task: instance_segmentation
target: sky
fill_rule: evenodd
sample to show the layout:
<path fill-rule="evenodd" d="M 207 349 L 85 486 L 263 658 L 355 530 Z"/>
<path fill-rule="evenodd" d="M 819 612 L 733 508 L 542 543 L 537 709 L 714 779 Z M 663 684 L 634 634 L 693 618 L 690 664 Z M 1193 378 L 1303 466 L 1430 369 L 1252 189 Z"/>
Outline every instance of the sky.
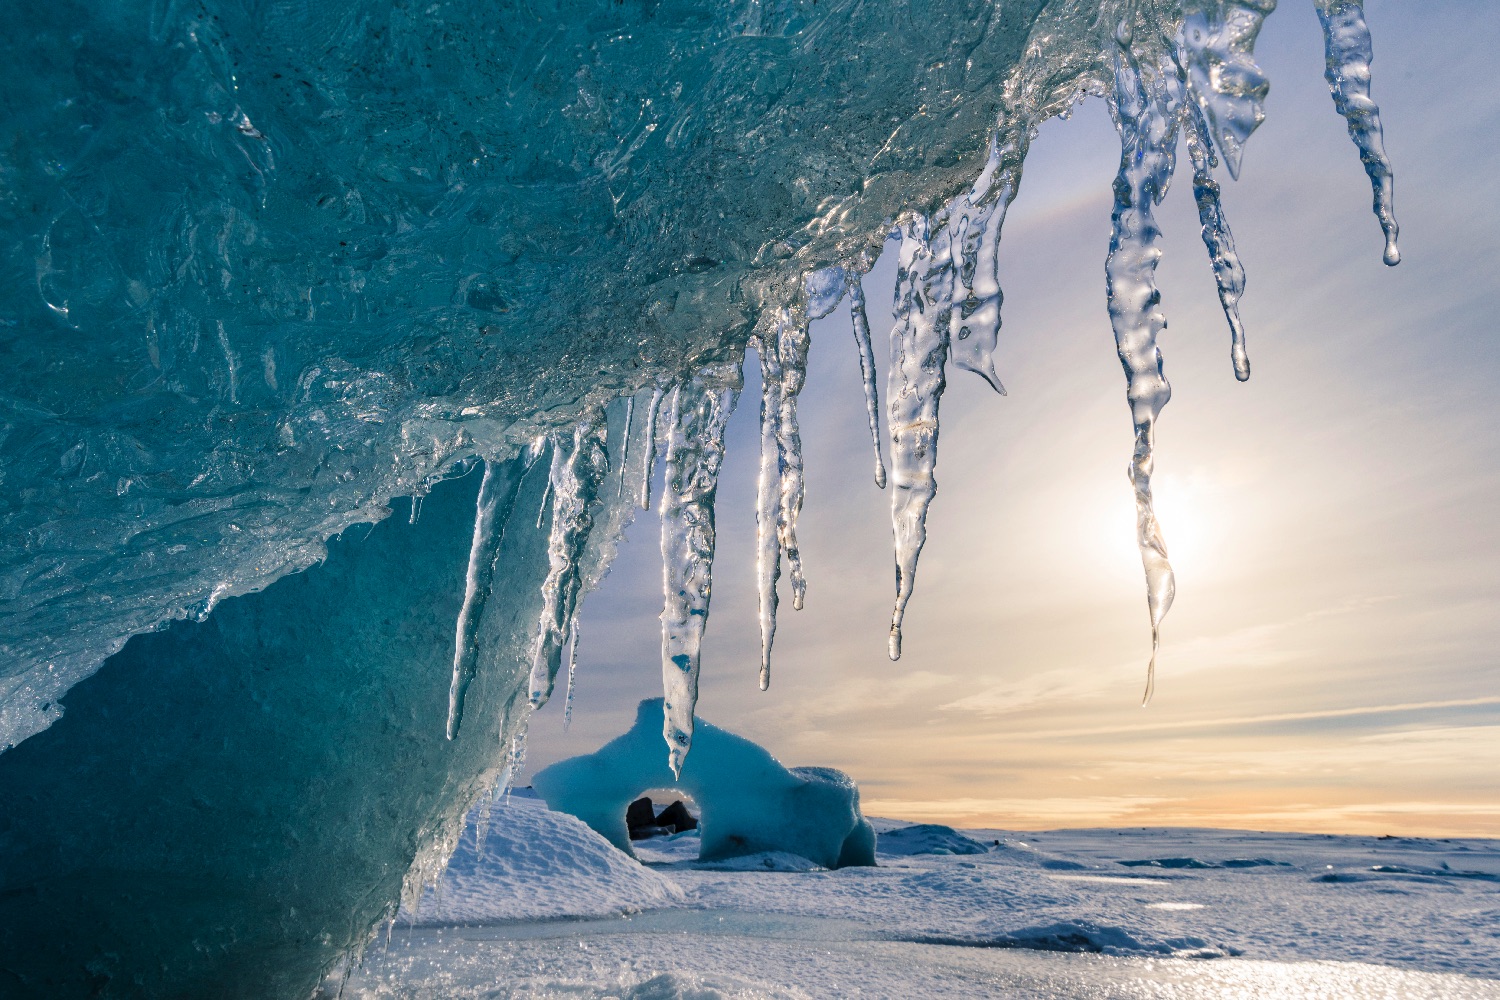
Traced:
<path fill-rule="evenodd" d="M 1403 263 L 1386 269 L 1366 177 L 1324 85 L 1321 34 L 1310 4 L 1286 3 L 1265 23 L 1256 54 L 1272 81 L 1267 120 L 1248 144 L 1241 181 L 1219 180 L 1249 282 L 1242 306 L 1254 375 L 1243 386 L 1233 379 L 1228 335 L 1199 233 L 1189 177 L 1181 175 L 1157 215 L 1165 235 L 1158 279 L 1169 327 L 1160 340 L 1174 394 L 1159 423 L 1155 496 L 1177 581 L 1150 706 L 1139 705 L 1151 639 L 1126 470 L 1133 436 L 1104 300 L 1103 267 L 1119 144 L 1101 100 L 1041 128 L 1005 228 L 999 272 L 1006 295 L 997 363 L 1008 397 L 955 369 L 943 401 L 936 498 L 898 664 L 885 651 L 894 584 L 888 495 L 877 488 L 847 307 L 814 325 L 809 379 L 800 410 L 808 484 L 799 534 L 809 583 L 806 609 L 793 613 L 784 588 L 770 691 L 760 693 L 753 544 L 759 384 L 750 365 L 717 499 L 719 540 L 698 715 L 761 742 L 786 764 L 838 766 L 858 781 L 868 815 L 1011 829 L 1165 825 L 1425 836 L 1500 835 L 1500 406 L 1500 345 L 1494 335 L 1500 220 L 1500 94 L 1487 84 L 1500 40 L 1500 12 L 1483 2 L 1365 3 L 1375 42 L 1374 86 L 1394 167 Z M 635 521 L 609 578 L 584 606 L 572 728 L 564 732 L 561 696 L 531 722 L 529 769 L 593 749 L 629 727 L 637 700 L 660 694 L 660 526 L 654 512 Z M 878 359 L 884 365 L 892 254 L 865 280 Z"/>

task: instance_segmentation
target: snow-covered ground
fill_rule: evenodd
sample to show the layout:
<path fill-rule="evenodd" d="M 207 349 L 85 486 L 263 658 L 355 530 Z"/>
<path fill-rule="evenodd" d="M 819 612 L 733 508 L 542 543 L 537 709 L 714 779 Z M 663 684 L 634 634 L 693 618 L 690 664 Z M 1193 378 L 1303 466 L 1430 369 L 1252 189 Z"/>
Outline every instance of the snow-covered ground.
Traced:
<path fill-rule="evenodd" d="M 1037 833 L 921 827 L 880 819 L 880 867 L 823 870 L 787 854 L 700 865 L 694 833 L 637 844 L 644 866 L 631 861 L 582 824 L 520 794 L 491 810 L 484 844 L 477 850 L 472 826 L 442 886 L 368 951 L 344 993 L 354 997 L 614 997 L 647 1000 L 772 997 L 1319 998 L 1500 998 L 1500 841 L 1347 837 L 1181 829 L 1072 830 Z"/>

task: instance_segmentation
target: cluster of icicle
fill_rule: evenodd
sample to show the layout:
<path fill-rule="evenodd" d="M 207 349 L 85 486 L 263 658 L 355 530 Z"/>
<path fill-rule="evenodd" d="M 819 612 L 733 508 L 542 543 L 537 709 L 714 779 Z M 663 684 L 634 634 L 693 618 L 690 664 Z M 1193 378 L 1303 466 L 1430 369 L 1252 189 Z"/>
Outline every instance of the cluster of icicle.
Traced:
<path fill-rule="evenodd" d="M 877 486 L 891 488 L 896 592 L 889 637 L 889 657 L 900 658 L 903 623 L 934 497 L 940 405 L 948 363 L 978 374 L 1003 396 L 993 359 L 1002 317 L 997 255 L 1004 217 L 1017 192 L 1034 122 L 1002 123 L 991 139 L 986 164 L 972 187 L 931 215 L 908 213 L 890 235 L 900 241 L 885 399 L 889 474 L 882 458 L 875 364 L 861 278 L 873 263 L 866 258 L 807 274 L 789 303 L 763 316 L 749 345 L 758 356 L 761 378 L 761 458 L 756 501 L 761 689 L 768 687 L 783 562 L 795 609 L 802 609 L 806 588 L 796 535 L 804 481 L 796 405 L 806 377 L 810 325 L 848 298 L 866 396 Z M 1161 623 L 1174 598 L 1174 580 L 1151 494 L 1155 425 L 1171 393 L 1156 338 L 1166 326 L 1154 277 L 1160 252 L 1153 210 L 1168 192 L 1180 139 L 1186 143 L 1204 241 L 1231 336 L 1231 357 L 1236 378 L 1248 380 L 1250 369 L 1238 304 L 1246 283 L 1213 174 L 1220 161 L 1237 180 L 1245 142 L 1263 119 L 1268 82 L 1253 59 L 1253 41 L 1276 0 L 1222 0 L 1187 12 L 1171 45 L 1135 47 L 1128 25 L 1116 32 L 1111 90 L 1105 95 L 1122 142 L 1106 274 L 1107 302 L 1136 433 L 1130 473 L 1152 630 L 1152 652 L 1144 701 L 1151 698 Z M 619 460 L 611 464 L 603 412 L 537 441 L 518 461 L 486 468 L 480 490 L 465 597 L 457 628 L 448 735 L 457 735 L 466 689 L 477 671 L 476 624 L 488 592 L 499 540 L 497 511 L 508 510 L 526 470 L 550 452 L 550 563 L 533 650 L 530 703 L 537 708 L 550 698 L 567 647 L 570 704 L 581 595 L 602 578 L 608 560 L 586 572 L 581 560 L 612 469 L 620 478 L 613 495 L 623 498 L 631 441 L 642 451 L 634 500 L 647 510 L 658 442 L 665 439 L 665 486 L 660 502 L 663 573 L 662 664 L 669 763 L 677 773 L 691 745 L 701 646 L 709 611 L 715 543 L 714 504 L 727 424 L 743 381 L 740 363 L 712 365 L 678 385 L 651 391 L 640 426 L 627 400 Z M 1328 83 L 1373 185 L 1375 212 L 1386 235 L 1385 263 L 1398 261 L 1390 166 L 1383 149 L 1379 110 L 1369 95 L 1371 47 L 1361 5 L 1355 0 L 1314 0 L 1325 34 Z"/>

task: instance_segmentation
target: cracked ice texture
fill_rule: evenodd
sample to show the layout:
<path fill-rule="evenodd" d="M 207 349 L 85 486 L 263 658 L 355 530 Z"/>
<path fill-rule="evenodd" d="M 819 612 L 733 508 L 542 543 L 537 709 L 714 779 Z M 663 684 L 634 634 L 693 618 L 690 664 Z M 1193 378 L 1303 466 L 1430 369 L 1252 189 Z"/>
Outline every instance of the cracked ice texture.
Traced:
<path fill-rule="evenodd" d="M 56 697 L 132 634 L 209 608 L 322 559 L 324 540 L 349 524 L 380 519 L 391 497 L 424 493 L 434 476 L 473 453 L 499 458 L 611 397 L 737 351 L 781 289 L 816 267 L 845 262 L 877 244 L 899 212 L 934 207 L 973 181 L 1000 104 L 1039 118 L 1056 112 L 1100 77 L 1099 36 L 1131 3 L 888 2 L 582 2 L 559 5 L 428 3 L 63 2 L 11 11 L 0 94 L 0 697 L 0 748 L 57 717 Z"/>

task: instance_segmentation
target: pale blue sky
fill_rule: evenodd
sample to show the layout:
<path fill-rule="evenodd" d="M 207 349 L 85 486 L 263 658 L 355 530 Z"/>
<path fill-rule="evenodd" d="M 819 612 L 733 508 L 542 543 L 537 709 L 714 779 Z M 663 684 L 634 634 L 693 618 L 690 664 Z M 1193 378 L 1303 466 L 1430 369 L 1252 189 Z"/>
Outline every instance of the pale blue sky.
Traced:
<path fill-rule="evenodd" d="M 1366 179 L 1322 80 L 1321 37 L 1310 4 L 1287 2 L 1266 22 L 1257 55 L 1273 81 L 1267 121 L 1249 144 L 1242 181 L 1225 183 L 1225 203 L 1250 279 L 1243 307 L 1254 375 L 1246 386 L 1233 380 L 1226 331 L 1200 239 L 1188 176 L 1180 176 L 1159 216 L 1166 236 L 1159 280 L 1170 325 L 1162 343 L 1174 395 L 1160 423 L 1157 500 L 1178 580 L 1151 707 L 1137 707 L 1150 640 L 1125 472 L 1132 434 L 1104 303 L 1102 270 L 1118 144 L 1101 101 L 1041 130 L 1007 226 L 1000 269 L 1007 300 L 997 364 L 1011 396 L 995 398 L 977 377 L 956 371 L 944 402 L 937 496 L 899 664 L 884 656 L 892 583 L 888 496 L 875 488 L 847 309 L 816 325 L 802 420 L 808 472 L 801 536 L 809 581 L 807 609 L 795 614 L 784 599 L 772 690 L 759 694 L 752 541 L 758 387 L 752 374 L 734 423 L 719 499 L 720 542 L 699 715 L 760 740 L 788 764 L 833 764 L 854 775 L 872 813 L 1017 828 L 1168 823 L 1327 831 L 1497 834 L 1500 821 L 1500 437 L 1493 388 L 1500 380 L 1494 313 L 1500 222 L 1500 97 L 1488 83 L 1500 38 L 1500 14 L 1484 3 L 1366 3 L 1376 45 L 1375 86 L 1396 171 L 1403 264 L 1386 269 Z M 659 525 L 653 514 L 636 521 L 610 579 L 585 605 L 574 726 L 561 732 L 561 698 L 533 720 L 533 766 L 592 749 L 629 725 L 636 700 L 659 692 Z M 889 260 L 867 283 L 878 355 L 884 358 Z"/>

